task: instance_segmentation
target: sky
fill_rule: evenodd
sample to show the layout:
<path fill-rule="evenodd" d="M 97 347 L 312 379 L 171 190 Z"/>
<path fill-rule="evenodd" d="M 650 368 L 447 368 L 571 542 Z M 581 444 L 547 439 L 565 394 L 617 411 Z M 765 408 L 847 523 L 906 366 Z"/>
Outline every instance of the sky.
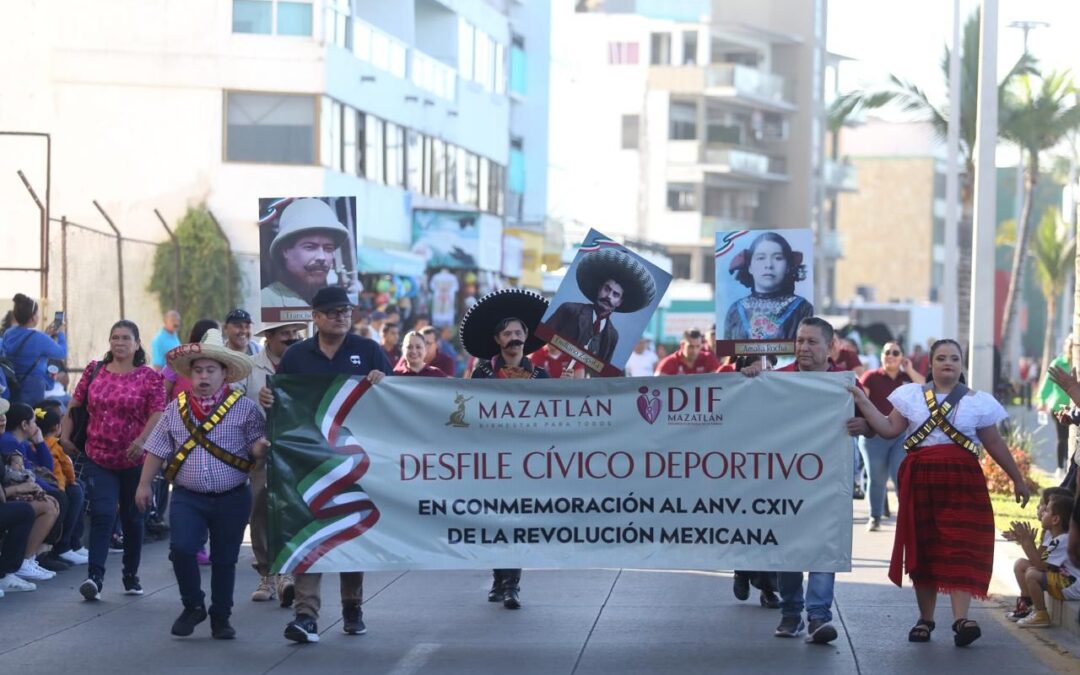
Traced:
<path fill-rule="evenodd" d="M 940 66 L 944 45 L 951 40 L 953 1 L 946 0 L 828 0 L 827 45 L 831 51 L 857 60 L 844 63 L 840 72 L 840 88 L 844 91 L 882 82 L 890 72 L 921 86 L 933 102 L 944 101 L 947 95 Z M 1028 40 L 1029 49 L 1039 60 L 1043 69 L 1070 68 L 1080 77 L 1080 0 L 998 0 L 999 38 L 998 69 L 1003 76 L 1023 52 L 1022 30 L 1008 27 L 1013 21 L 1044 21 L 1051 25 L 1031 31 Z M 979 4 L 976 0 L 960 0 L 961 24 Z"/>

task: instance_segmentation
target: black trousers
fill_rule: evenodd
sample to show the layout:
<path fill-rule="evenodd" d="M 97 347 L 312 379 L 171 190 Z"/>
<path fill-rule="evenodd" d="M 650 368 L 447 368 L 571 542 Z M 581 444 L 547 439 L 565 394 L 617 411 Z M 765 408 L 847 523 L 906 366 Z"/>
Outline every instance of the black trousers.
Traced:
<path fill-rule="evenodd" d="M 520 583 L 522 569 L 502 568 L 502 569 L 493 569 L 494 585 L 508 585 L 518 586 Z"/>
<path fill-rule="evenodd" d="M 34 509 L 29 503 L 18 501 L 0 502 L 0 538 L 2 542 L 0 549 L 0 577 L 18 570 L 23 562 L 29 535 L 36 517 Z"/>

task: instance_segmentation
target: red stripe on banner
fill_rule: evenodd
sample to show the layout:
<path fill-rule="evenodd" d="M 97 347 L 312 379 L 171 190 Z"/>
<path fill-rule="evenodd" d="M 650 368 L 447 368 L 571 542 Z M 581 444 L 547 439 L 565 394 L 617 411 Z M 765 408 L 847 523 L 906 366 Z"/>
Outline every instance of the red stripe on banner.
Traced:
<path fill-rule="evenodd" d="M 312 550 L 297 566 L 295 570 L 295 574 L 306 573 L 314 563 L 335 547 L 345 542 L 360 536 L 374 525 L 379 519 L 380 515 L 377 510 L 373 510 L 368 516 L 355 525 L 331 537 Z"/>
<path fill-rule="evenodd" d="M 351 410 L 362 396 L 371 388 L 371 382 L 365 378 L 350 394 L 340 408 L 334 418 L 329 432 L 327 437 L 331 447 L 336 446 L 339 432 L 344 422 Z"/>
<path fill-rule="evenodd" d="M 362 458 L 359 464 L 346 474 L 322 490 L 312 501 L 309 507 L 314 515 L 319 518 L 330 517 L 359 510 L 356 506 L 359 502 L 335 506 L 328 509 L 323 508 L 338 492 L 353 484 L 366 473 L 370 465 L 370 459 L 361 447 L 355 445 L 357 449 L 349 454 L 363 454 Z"/>

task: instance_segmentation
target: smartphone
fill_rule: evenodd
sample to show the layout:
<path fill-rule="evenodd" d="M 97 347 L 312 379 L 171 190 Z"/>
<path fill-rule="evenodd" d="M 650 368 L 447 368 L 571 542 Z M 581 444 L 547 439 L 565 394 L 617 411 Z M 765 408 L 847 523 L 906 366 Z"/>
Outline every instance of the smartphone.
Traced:
<path fill-rule="evenodd" d="M 58 328 L 64 324 L 64 318 L 65 314 L 63 310 L 55 311 L 54 317 L 53 326 Z"/>

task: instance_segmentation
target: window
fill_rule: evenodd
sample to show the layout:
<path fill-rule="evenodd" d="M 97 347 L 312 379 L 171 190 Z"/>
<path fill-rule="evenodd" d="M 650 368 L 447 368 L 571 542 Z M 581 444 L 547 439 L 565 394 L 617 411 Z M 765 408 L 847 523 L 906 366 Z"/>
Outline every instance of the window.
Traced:
<path fill-rule="evenodd" d="M 273 3 L 269 0 L 234 0 L 232 15 L 232 33 L 272 34 L 272 27 Z"/>
<path fill-rule="evenodd" d="M 405 133 L 404 128 L 396 124 L 388 123 L 386 127 L 386 159 L 385 163 L 386 169 L 386 184 L 395 187 L 405 187 Z"/>
<path fill-rule="evenodd" d="M 281 1 L 276 4 L 277 15 L 276 20 L 276 31 L 277 35 L 300 36 L 312 36 L 312 5 L 308 2 L 289 2 Z"/>
<path fill-rule="evenodd" d="M 345 107 L 342 122 L 342 172 L 352 175 L 362 175 L 360 160 L 362 154 L 358 145 L 358 112 L 351 108 Z"/>
<path fill-rule="evenodd" d="M 459 152 L 458 167 L 459 200 L 462 204 L 476 207 L 479 203 L 478 182 L 478 157 L 460 148 Z"/>
<path fill-rule="evenodd" d="M 639 62 L 639 44 L 636 42 L 608 42 L 608 65 L 637 65 Z"/>
<path fill-rule="evenodd" d="M 475 31 L 474 27 L 463 19 L 459 17 L 458 44 L 458 70 L 462 78 L 471 81 L 474 77 L 474 55 Z"/>
<path fill-rule="evenodd" d="M 671 101 L 669 111 L 669 140 L 696 140 L 696 106 L 695 102 L 677 101 Z"/>
<path fill-rule="evenodd" d="M 652 33 L 650 41 L 650 63 L 653 65 L 669 65 L 671 62 L 671 35 L 668 33 Z"/>
<path fill-rule="evenodd" d="M 493 77 L 494 91 L 497 94 L 505 94 L 506 90 L 506 66 L 505 62 L 506 54 L 506 50 L 505 46 L 499 43 L 495 43 L 493 56 L 494 62 L 494 73 Z"/>
<path fill-rule="evenodd" d="M 480 210 L 486 212 L 488 211 L 490 202 L 490 167 L 487 158 L 479 157 L 478 162 L 479 169 L 478 176 L 478 201 L 477 205 Z"/>
<path fill-rule="evenodd" d="M 621 149 L 637 149 L 639 146 L 639 133 L 640 115 L 622 115 L 621 144 Z"/>
<path fill-rule="evenodd" d="M 406 188 L 413 192 L 421 193 L 423 189 L 423 182 L 421 178 L 423 174 L 423 135 L 413 130 L 406 130 L 405 160 L 406 164 Z"/>
<path fill-rule="evenodd" d="M 226 96 L 226 138 L 225 157 L 227 161 L 243 161 L 300 164 L 315 164 L 316 99 L 309 95 L 260 94 L 228 92 Z"/>
<path fill-rule="evenodd" d="M 384 164 L 384 143 L 385 125 L 384 121 L 372 115 L 364 115 L 364 145 L 365 149 L 364 164 L 364 177 L 371 181 L 381 183 L 385 181 Z"/>
<path fill-rule="evenodd" d="M 672 276 L 676 279 L 691 279 L 692 258 L 691 254 L 685 253 L 670 253 L 670 257 L 672 265 Z"/>
<path fill-rule="evenodd" d="M 446 149 L 446 197 L 447 201 L 454 202 L 458 202 L 458 183 L 457 164 L 460 151 L 460 148 L 447 144 Z"/>
<path fill-rule="evenodd" d="M 696 209 L 696 189 L 694 184 L 688 183 L 668 183 L 667 188 L 667 208 L 672 211 L 692 211 Z"/>
<path fill-rule="evenodd" d="M 233 0 L 232 17 L 232 33 L 241 33 L 292 36 L 312 36 L 312 1 L 260 0 Z"/>
<path fill-rule="evenodd" d="M 350 5 L 349 0 L 324 0 L 324 37 L 326 42 L 348 50 L 352 49 L 352 22 L 350 18 Z"/>
<path fill-rule="evenodd" d="M 698 35 L 697 31 L 684 31 L 683 34 L 682 56 L 681 65 L 697 65 Z"/>
<path fill-rule="evenodd" d="M 474 80 L 485 89 L 489 91 L 493 90 L 493 78 L 494 68 L 493 64 L 494 52 L 494 43 L 490 36 L 477 29 L 476 34 L 475 55 Z"/>
<path fill-rule="evenodd" d="M 489 186 L 490 192 L 488 200 L 488 212 L 497 215 L 503 215 L 505 183 L 506 184 L 505 168 L 489 160 L 485 160 L 490 166 L 490 182 Z"/>
<path fill-rule="evenodd" d="M 512 45 L 510 51 L 510 91 L 523 96 L 526 92 L 527 66 L 527 57 L 524 47 L 524 39 L 519 35 L 514 35 L 512 39 Z"/>
<path fill-rule="evenodd" d="M 510 147 L 508 171 L 507 182 L 507 186 L 510 191 L 521 193 L 525 192 L 525 159 L 523 149 L 523 139 L 520 137 L 512 137 Z"/>
<path fill-rule="evenodd" d="M 329 128 L 329 159 L 328 166 L 333 169 L 340 171 L 346 171 L 343 162 L 343 131 L 344 109 L 343 104 L 335 101 L 331 101 Z"/>
<path fill-rule="evenodd" d="M 443 141 L 439 139 L 432 139 L 428 146 L 429 150 L 428 169 L 430 173 L 428 195 L 437 198 L 445 198 L 445 176 L 446 168 L 445 145 Z"/>

